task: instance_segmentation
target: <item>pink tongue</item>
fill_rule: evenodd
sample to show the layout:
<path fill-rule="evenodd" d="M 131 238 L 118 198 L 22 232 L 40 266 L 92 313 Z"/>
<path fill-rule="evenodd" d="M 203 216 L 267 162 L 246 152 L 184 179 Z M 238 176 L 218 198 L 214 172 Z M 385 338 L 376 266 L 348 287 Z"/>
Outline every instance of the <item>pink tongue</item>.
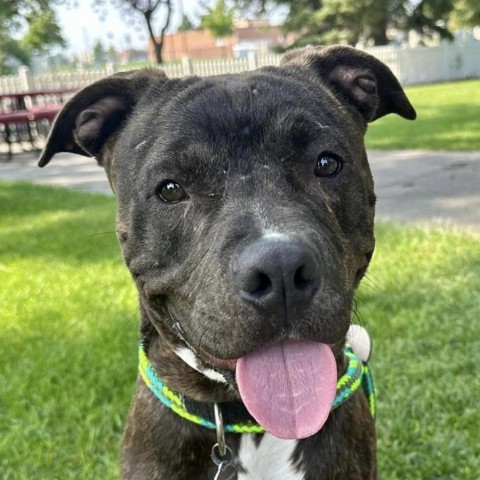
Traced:
<path fill-rule="evenodd" d="M 248 354 L 239 359 L 236 366 L 236 379 L 242 399 L 248 411 L 268 432 L 277 437 L 287 439 L 297 439 L 309 437 L 319 431 L 327 420 L 336 392 L 337 373 L 334 355 L 328 345 L 310 341 L 285 340 Z"/>

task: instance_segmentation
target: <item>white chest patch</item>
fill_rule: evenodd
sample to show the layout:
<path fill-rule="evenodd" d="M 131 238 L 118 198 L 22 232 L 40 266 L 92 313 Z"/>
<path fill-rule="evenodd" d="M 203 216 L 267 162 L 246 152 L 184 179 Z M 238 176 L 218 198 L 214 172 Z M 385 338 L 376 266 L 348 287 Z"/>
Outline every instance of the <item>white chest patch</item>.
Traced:
<path fill-rule="evenodd" d="M 246 473 L 240 473 L 237 480 L 304 480 L 304 475 L 298 466 L 293 465 L 292 459 L 295 448 L 297 444 L 297 440 L 289 440 L 279 439 L 267 433 L 263 435 L 258 447 L 254 440 L 254 436 L 249 434 L 243 434 L 240 441 L 240 445 L 238 457 L 240 463 L 246 471 Z"/>

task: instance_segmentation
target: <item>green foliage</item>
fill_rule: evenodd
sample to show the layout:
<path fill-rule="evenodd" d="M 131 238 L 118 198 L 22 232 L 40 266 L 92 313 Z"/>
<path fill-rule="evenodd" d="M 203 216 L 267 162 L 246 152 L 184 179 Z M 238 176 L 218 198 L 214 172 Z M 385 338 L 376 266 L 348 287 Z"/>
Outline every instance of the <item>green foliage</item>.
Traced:
<path fill-rule="evenodd" d="M 17 60 L 20 64 L 28 65 L 30 61 L 31 57 L 30 53 L 26 49 L 22 48 L 21 41 L 5 36 L 0 33 L 0 75 L 3 75 L 12 73 L 11 62 L 12 58 Z"/>
<path fill-rule="evenodd" d="M 289 12 L 284 24 L 285 31 L 300 34 L 296 46 L 311 44 L 329 44 L 341 42 L 353 45 L 360 42 L 366 45 L 384 45 L 388 43 L 387 30 L 392 29 L 405 32 L 414 30 L 423 37 L 429 37 L 437 33 L 442 38 L 453 38 L 448 20 L 452 19 L 452 25 L 471 26 L 480 23 L 480 3 L 476 0 L 422 0 L 415 2 L 407 0 L 274 0 L 272 4 L 288 6 Z M 236 0 L 235 4 L 243 13 L 255 11 L 259 12 L 265 9 L 267 2 L 259 0 Z"/>
<path fill-rule="evenodd" d="M 394 115 L 390 115 L 369 125 L 366 141 L 367 148 L 374 149 L 416 149 L 439 150 L 480 150 L 480 137 L 478 133 L 478 113 L 480 109 L 480 80 L 464 81 L 412 87 L 406 89 L 406 93 L 417 111 L 417 119 L 411 122 Z"/>
<path fill-rule="evenodd" d="M 132 281 L 122 260 L 114 231 L 114 198 L 30 185 L 1 183 L 0 188 L 0 377 L 2 381 L 0 407 L 0 451 L 2 480 L 60 479 L 64 480 L 119 479 L 118 462 L 121 433 L 135 384 L 137 349 L 137 300 Z M 476 374 L 480 349 L 478 330 L 480 278 L 480 240 L 459 232 L 444 232 L 379 225 L 376 231 L 377 247 L 372 263 L 357 297 L 357 318 L 374 336 L 374 349 L 371 364 L 378 392 L 378 437 L 380 473 L 387 480 L 422 480 L 434 478 L 476 480 L 479 472 L 478 431 L 480 412 L 477 405 L 480 377 Z"/>
<path fill-rule="evenodd" d="M 107 61 L 109 54 L 109 52 L 104 48 L 103 43 L 99 40 L 97 40 L 94 45 L 93 50 L 93 55 L 94 63 L 97 65 L 104 65 Z"/>
<path fill-rule="evenodd" d="M 441 38 L 454 39 L 452 34 L 446 25 L 449 15 L 453 8 L 454 4 L 454 0 L 421 0 L 409 14 L 403 19 L 406 30 L 412 29 L 425 36 L 429 36 L 433 33 L 438 33 Z"/>
<path fill-rule="evenodd" d="M 61 29 L 56 22 L 55 14 L 53 10 L 48 9 L 37 11 L 33 10 L 25 14 L 25 19 L 28 25 L 28 30 L 22 40 L 22 44 L 26 50 L 35 53 L 40 53 L 44 52 L 54 45 L 65 47 L 66 44 L 61 32 Z"/>
<path fill-rule="evenodd" d="M 343 43 L 354 44 L 360 41 L 366 42 L 372 39 L 376 45 L 380 45 L 388 43 L 386 36 L 386 27 L 389 17 L 389 2 L 385 0 L 359 0 L 352 2 L 349 0 L 324 0 L 321 7 L 314 12 L 312 20 L 315 24 L 319 25 L 318 33 L 321 43 Z"/>
<path fill-rule="evenodd" d="M 218 0 L 213 8 L 209 8 L 206 14 L 201 17 L 201 27 L 209 30 L 215 38 L 225 37 L 234 33 L 233 21 L 234 9 L 233 7 L 228 7 L 225 0 Z"/>
<path fill-rule="evenodd" d="M 52 46 L 65 47 L 65 42 L 61 34 L 61 30 L 57 24 L 53 7 L 54 0 L 0 0 L 0 74 L 11 73 L 11 67 L 15 61 L 29 65 L 32 55 L 45 52 Z"/>
<path fill-rule="evenodd" d="M 449 24 L 453 29 L 462 28 L 471 28 L 480 25 L 480 2 L 477 0 L 456 0 L 454 3 L 454 7 L 449 18 Z"/>
<path fill-rule="evenodd" d="M 178 31 L 190 31 L 195 29 L 195 27 L 194 25 L 186 14 L 184 14 L 180 26 L 178 27 Z"/>

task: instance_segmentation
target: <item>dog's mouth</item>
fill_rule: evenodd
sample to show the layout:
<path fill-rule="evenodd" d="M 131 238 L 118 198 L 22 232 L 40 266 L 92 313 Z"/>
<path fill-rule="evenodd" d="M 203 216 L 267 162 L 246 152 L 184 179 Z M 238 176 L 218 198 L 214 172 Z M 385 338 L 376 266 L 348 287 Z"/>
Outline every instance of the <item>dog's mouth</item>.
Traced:
<path fill-rule="evenodd" d="M 235 372 L 238 359 L 221 359 L 214 356 L 201 350 L 200 355 L 202 359 L 216 369 L 225 370 L 232 372 Z"/>
<path fill-rule="evenodd" d="M 174 333 L 182 344 L 182 347 L 176 349 L 176 354 L 191 367 L 210 378 L 229 384 L 232 389 L 237 390 L 235 379 L 235 372 L 238 359 L 222 359 L 215 356 L 198 347 L 196 348 L 187 340 L 187 336 L 181 324 L 172 311 L 171 307 L 167 302 L 166 308 L 171 319 L 173 327 Z"/>
<path fill-rule="evenodd" d="M 199 349 L 195 349 L 186 342 L 184 333 L 180 323 L 174 317 L 169 309 L 175 329 L 194 357 L 193 361 L 185 356 L 185 352 L 181 351 L 179 356 L 195 369 L 213 378 L 210 368 L 228 383 L 237 388 L 242 401 L 249 412 L 267 431 L 280 438 L 297 439 L 309 437 L 320 430 L 328 418 L 336 392 L 337 372 L 336 362 L 331 346 L 310 340 L 296 340 L 284 338 L 262 346 L 236 359 L 221 359 Z"/>

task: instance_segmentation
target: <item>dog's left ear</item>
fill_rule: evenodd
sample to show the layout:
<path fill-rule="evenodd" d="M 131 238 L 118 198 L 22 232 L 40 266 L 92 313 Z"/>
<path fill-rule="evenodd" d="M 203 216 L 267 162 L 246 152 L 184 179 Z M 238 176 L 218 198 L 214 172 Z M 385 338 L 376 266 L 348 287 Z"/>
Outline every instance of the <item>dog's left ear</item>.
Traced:
<path fill-rule="evenodd" d="M 308 47 L 292 51 L 284 55 L 282 65 L 296 65 L 306 67 L 313 70 L 326 85 L 356 108 L 367 122 L 371 122 L 389 113 L 395 113 L 407 119 L 412 120 L 416 118 L 416 112 L 410 103 L 397 79 L 386 65 L 374 57 L 364 52 L 351 47 L 334 45 L 327 47 Z"/>

